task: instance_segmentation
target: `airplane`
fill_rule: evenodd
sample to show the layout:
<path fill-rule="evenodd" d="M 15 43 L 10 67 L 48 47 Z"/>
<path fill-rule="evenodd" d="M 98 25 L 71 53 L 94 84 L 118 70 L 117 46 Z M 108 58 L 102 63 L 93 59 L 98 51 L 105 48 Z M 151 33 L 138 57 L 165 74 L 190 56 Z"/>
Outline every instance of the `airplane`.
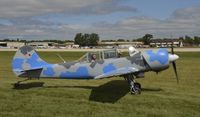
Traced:
<path fill-rule="evenodd" d="M 24 80 L 29 80 L 33 78 L 50 78 L 73 79 L 97 79 L 108 78 L 116 76 L 120 76 L 127 80 L 129 85 L 131 94 L 141 94 L 141 84 L 135 81 L 138 78 L 144 78 L 144 73 L 149 71 L 153 71 L 157 73 L 166 69 L 169 68 L 169 64 L 172 63 L 178 84 L 179 81 L 175 62 L 179 57 L 178 55 L 174 54 L 174 50 L 172 45 L 171 52 L 170 54 L 167 49 L 162 48 L 150 50 L 146 50 L 143 52 L 139 51 L 132 46 L 128 48 L 129 56 L 123 57 L 119 57 L 118 55 L 117 49 L 98 51 L 100 52 L 88 52 L 78 60 L 70 62 L 66 62 L 53 64 L 48 63 L 41 59 L 36 52 L 33 47 L 26 45 L 18 49 L 14 57 L 12 63 L 13 72 L 19 77 L 23 77 L 28 78 Z M 23 81 L 20 81 L 14 85 L 17 86 Z"/>

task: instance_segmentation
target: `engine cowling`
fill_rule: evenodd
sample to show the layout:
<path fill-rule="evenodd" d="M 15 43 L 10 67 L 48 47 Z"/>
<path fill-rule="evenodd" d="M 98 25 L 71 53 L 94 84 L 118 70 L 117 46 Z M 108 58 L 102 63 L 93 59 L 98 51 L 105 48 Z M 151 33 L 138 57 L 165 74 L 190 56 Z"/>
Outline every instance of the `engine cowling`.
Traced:
<path fill-rule="evenodd" d="M 149 50 L 145 51 L 142 53 L 145 60 L 149 66 L 152 71 L 156 71 L 157 72 L 167 69 L 169 66 L 169 54 L 167 50 L 168 49 L 157 49 L 153 50 Z"/>

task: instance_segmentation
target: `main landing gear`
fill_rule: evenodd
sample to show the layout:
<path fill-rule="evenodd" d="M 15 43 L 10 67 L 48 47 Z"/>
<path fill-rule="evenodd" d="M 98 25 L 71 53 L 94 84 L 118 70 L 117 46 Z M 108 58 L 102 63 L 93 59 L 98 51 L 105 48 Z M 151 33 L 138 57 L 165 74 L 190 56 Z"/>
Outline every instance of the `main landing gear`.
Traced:
<path fill-rule="evenodd" d="M 140 94 L 141 92 L 141 87 L 140 83 L 138 83 L 134 80 L 134 76 L 130 74 L 123 77 L 127 80 L 130 87 L 130 90 L 131 94 Z"/>

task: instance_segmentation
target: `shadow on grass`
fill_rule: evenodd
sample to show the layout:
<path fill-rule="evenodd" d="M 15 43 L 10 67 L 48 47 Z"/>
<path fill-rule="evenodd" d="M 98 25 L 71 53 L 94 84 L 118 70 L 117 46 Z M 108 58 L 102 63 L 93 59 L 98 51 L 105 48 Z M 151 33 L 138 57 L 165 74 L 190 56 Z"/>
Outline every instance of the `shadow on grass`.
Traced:
<path fill-rule="evenodd" d="M 129 87 L 127 81 L 123 80 L 115 80 L 108 82 L 99 86 L 43 86 L 44 82 L 37 82 L 25 83 L 19 85 L 19 86 L 12 88 L 15 89 L 28 89 L 37 87 L 52 88 L 79 88 L 90 89 L 91 91 L 91 93 L 89 97 L 89 100 L 92 101 L 104 103 L 114 103 L 116 102 L 123 97 L 128 93 L 129 93 Z M 142 88 L 142 91 L 162 91 L 162 89 L 156 89 L 150 88 L 152 89 L 146 88 Z"/>
<path fill-rule="evenodd" d="M 129 92 L 129 87 L 127 86 L 127 82 L 122 80 L 114 80 L 99 86 L 93 89 L 92 89 L 89 99 L 91 101 L 93 101 L 105 103 L 114 103 L 116 102 L 123 97 Z"/>
<path fill-rule="evenodd" d="M 155 91 L 164 91 L 160 88 L 142 88 L 142 91 L 146 91 L 146 92 L 150 91 L 154 92 Z"/>
<path fill-rule="evenodd" d="M 28 83 L 24 83 L 16 84 L 17 83 L 13 84 L 13 89 L 21 90 L 33 88 L 39 87 L 43 87 L 44 83 L 45 82 L 32 82 Z"/>
<path fill-rule="evenodd" d="M 127 82 L 122 80 L 113 80 L 115 81 L 111 81 L 99 86 L 47 86 L 44 88 L 78 88 L 91 89 L 91 93 L 89 97 L 89 100 L 92 101 L 106 103 L 114 103 L 124 96 L 129 92 L 129 89 L 127 85 Z"/>
<path fill-rule="evenodd" d="M 121 99 L 123 97 L 128 93 L 129 93 L 129 87 L 127 81 L 123 80 L 115 80 L 108 82 L 99 86 L 47 86 L 44 88 L 78 88 L 91 89 L 91 93 L 89 97 L 89 100 L 92 101 L 104 103 L 114 103 Z M 153 91 L 151 92 L 158 91 L 162 91 L 162 89 L 158 88 L 142 88 L 142 91 Z"/>
<path fill-rule="evenodd" d="M 100 102 L 107 103 L 105 102 L 110 103 L 114 103 L 124 96 L 129 92 L 129 88 L 126 81 L 120 80 L 113 80 L 115 81 L 111 81 L 99 86 L 45 86 L 45 88 L 79 88 L 90 89 L 92 90 L 90 95 L 89 98 L 90 101 Z"/>

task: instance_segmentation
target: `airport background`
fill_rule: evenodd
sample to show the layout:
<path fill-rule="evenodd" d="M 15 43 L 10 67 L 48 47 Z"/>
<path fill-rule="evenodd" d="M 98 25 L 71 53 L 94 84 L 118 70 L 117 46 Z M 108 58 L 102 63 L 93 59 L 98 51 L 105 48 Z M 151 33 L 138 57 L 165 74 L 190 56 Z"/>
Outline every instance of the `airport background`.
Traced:
<path fill-rule="evenodd" d="M 127 39 L 120 39 L 110 40 L 100 39 L 98 35 L 99 34 L 95 34 L 98 36 L 96 40 L 92 38 L 93 39 L 90 45 L 90 39 L 84 43 L 86 44 L 81 43 L 81 41 L 83 41 L 83 42 L 88 39 L 83 38 L 82 40 L 80 38 L 78 41 L 77 36 L 77 35 L 82 33 L 77 33 L 77 34 L 74 39 L 68 40 L 30 40 L 10 39 L 4 39 L 0 40 L 0 50 L 1 48 L 6 49 L 17 49 L 22 46 L 24 45 L 28 45 L 32 46 L 37 49 L 84 49 L 90 49 L 94 48 L 101 49 L 111 49 L 113 48 L 126 49 L 130 46 L 132 46 L 138 48 L 146 48 L 153 47 L 157 48 L 161 47 L 162 48 L 166 48 L 171 47 L 172 44 L 172 42 L 174 47 L 200 47 L 200 37 L 196 36 L 192 37 L 188 36 L 176 38 L 169 38 L 159 39 L 153 38 L 153 35 L 149 34 L 144 35 L 142 38 L 136 39 L 131 39 L 133 40 Z M 83 37 L 86 35 L 88 34 L 83 34 Z M 91 35 L 94 34 L 93 32 Z"/>

